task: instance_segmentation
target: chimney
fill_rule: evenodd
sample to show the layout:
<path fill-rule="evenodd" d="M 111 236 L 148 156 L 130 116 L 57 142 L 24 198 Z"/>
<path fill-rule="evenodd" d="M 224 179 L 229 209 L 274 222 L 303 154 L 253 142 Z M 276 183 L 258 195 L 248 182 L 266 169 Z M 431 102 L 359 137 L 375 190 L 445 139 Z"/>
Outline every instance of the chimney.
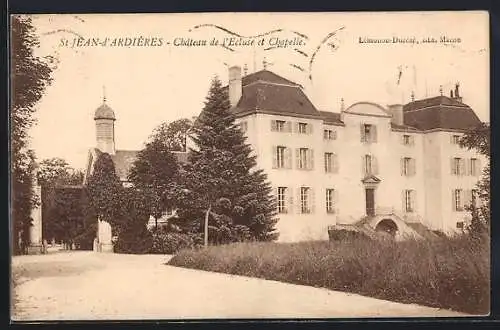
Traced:
<path fill-rule="evenodd" d="M 403 105 L 401 104 L 395 104 L 391 105 L 388 105 L 388 109 L 391 115 L 392 115 L 391 122 L 398 125 L 402 125 L 404 124 L 403 115 Z"/>
<path fill-rule="evenodd" d="M 453 90 L 450 90 L 450 98 L 451 98 L 455 97 L 453 95 Z"/>
<path fill-rule="evenodd" d="M 239 101 L 242 95 L 242 86 L 241 67 L 239 66 L 233 66 L 229 68 L 229 98 L 231 106 L 231 107 L 235 107 Z"/>
<path fill-rule="evenodd" d="M 460 84 L 457 82 L 455 85 L 455 93 L 454 97 L 457 101 L 462 102 L 462 97 L 460 95 L 459 88 Z"/>

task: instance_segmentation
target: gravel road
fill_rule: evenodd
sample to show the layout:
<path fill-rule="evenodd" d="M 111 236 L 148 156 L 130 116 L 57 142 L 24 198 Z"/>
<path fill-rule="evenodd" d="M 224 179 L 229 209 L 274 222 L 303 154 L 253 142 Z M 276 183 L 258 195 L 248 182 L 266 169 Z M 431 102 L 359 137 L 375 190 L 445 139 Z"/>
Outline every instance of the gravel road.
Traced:
<path fill-rule="evenodd" d="M 461 313 L 416 305 L 411 305 L 385 301 L 353 294 L 259 279 L 186 269 L 165 265 L 170 256 L 154 255 L 126 255 L 86 252 L 63 252 L 44 255 L 14 257 L 12 263 L 13 276 L 15 283 L 12 320 L 87 320 L 148 319 L 253 318 L 291 318 L 430 317 L 467 316 Z"/>

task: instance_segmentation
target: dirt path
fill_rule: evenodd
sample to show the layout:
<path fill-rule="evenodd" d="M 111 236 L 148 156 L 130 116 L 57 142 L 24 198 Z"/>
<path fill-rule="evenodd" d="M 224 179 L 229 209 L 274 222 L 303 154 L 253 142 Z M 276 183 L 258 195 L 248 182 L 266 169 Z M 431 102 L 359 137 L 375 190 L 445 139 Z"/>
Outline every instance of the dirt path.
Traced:
<path fill-rule="evenodd" d="M 147 255 L 140 256 L 81 252 L 71 252 L 48 255 L 14 257 L 13 262 L 13 273 L 17 282 L 15 291 L 17 299 L 13 313 L 13 320 L 69 320 L 116 319 L 251 318 L 324 318 L 347 317 L 404 317 L 427 316 L 431 317 L 464 316 L 460 313 L 415 305 L 409 305 L 385 301 L 352 294 L 258 279 L 179 268 L 164 265 L 169 256 Z"/>

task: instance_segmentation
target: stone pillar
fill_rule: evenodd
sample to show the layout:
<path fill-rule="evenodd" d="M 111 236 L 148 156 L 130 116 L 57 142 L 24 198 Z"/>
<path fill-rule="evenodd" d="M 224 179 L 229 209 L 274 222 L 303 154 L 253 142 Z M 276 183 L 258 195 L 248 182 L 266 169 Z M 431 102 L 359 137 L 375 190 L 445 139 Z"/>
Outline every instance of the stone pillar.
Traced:
<path fill-rule="evenodd" d="M 37 185 L 34 188 L 34 193 L 37 197 L 40 202 L 39 206 L 33 208 L 31 212 L 31 216 L 33 220 L 30 229 L 30 245 L 28 248 L 28 254 L 38 254 L 43 252 L 42 239 L 42 217 L 41 194 L 41 186 Z"/>
<path fill-rule="evenodd" d="M 110 225 L 107 221 L 98 220 L 98 241 L 99 249 L 97 249 L 101 252 L 113 252 L 112 234 L 112 230 Z"/>

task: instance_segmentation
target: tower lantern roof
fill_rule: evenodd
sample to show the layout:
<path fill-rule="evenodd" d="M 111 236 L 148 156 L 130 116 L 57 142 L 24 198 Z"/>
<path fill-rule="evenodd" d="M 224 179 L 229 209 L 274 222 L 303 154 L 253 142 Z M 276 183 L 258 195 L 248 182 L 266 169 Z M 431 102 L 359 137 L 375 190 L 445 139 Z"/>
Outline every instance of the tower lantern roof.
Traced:
<path fill-rule="evenodd" d="M 94 117 L 94 120 L 101 119 L 105 119 L 116 120 L 115 114 L 112 108 L 107 105 L 105 101 L 104 100 L 103 104 L 96 109 Z"/>

